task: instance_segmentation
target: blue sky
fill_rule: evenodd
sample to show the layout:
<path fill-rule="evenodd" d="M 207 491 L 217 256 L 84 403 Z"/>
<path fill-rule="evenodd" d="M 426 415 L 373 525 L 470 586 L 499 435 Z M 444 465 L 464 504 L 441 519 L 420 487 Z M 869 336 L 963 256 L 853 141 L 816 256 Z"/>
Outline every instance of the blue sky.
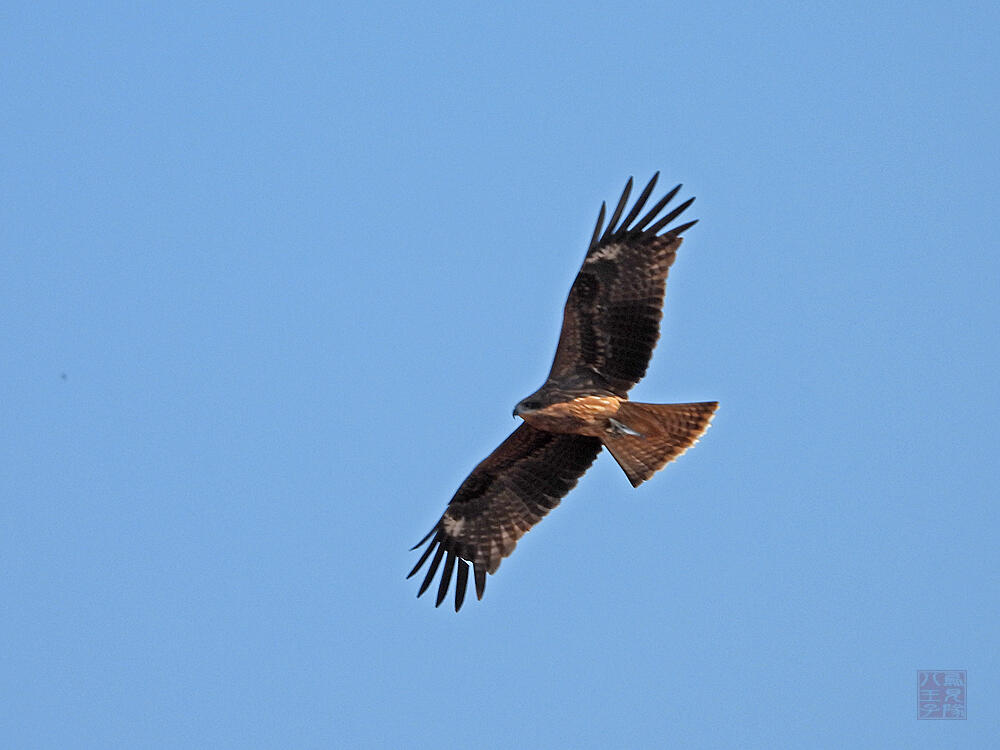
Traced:
<path fill-rule="evenodd" d="M 762 4 L 428 4 L 220 4 L 8 3 L 0 14 L 2 96 L 0 124 L 0 738 L 4 747 L 430 747 L 985 747 L 1000 734 L 997 449 L 1000 298 L 997 12 L 994 4 Z M 459 614 L 415 596 L 410 548 L 436 520 L 463 477 L 512 430 L 511 407 L 541 384 L 552 360 L 564 303 L 602 200 L 615 200 L 629 174 L 641 183 L 660 169 L 664 187 L 683 181 L 697 219 L 670 275 L 660 344 L 636 400 L 722 402 L 713 427 L 696 448 L 635 491 L 606 454 Z M 917 721 L 917 669 L 968 669 L 968 721 Z"/>

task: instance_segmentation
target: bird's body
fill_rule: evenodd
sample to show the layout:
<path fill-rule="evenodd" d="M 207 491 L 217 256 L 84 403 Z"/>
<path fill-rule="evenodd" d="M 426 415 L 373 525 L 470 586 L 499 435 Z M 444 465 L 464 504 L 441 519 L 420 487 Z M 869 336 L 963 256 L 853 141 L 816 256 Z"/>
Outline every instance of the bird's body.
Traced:
<path fill-rule="evenodd" d="M 624 399 L 611 395 L 585 395 L 575 397 L 533 410 L 516 408 L 514 414 L 523 418 L 525 422 L 537 429 L 555 433 L 584 435 L 596 437 L 601 437 L 611 427 L 610 422 L 618 413 L 620 406 Z"/>
<path fill-rule="evenodd" d="M 681 243 L 680 235 L 693 221 L 660 234 L 662 229 L 692 203 L 692 198 L 661 218 L 657 216 L 681 186 L 676 187 L 636 221 L 656 183 L 655 174 L 625 218 L 619 223 L 633 183 L 629 180 L 606 230 L 601 233 L 605 212 L 603 204 L 588 252 L 565 305 L 563 326 L 552 368 L 544 386 L 517 404 L 513 414 L 525 420 L 461 485 L 439 522 L 415 548 L 432 541 L 410 574 L 414 575 L 429 558 L 432 562 L 417 596 L 425 593 L 443 560 L 444 566 L 436 603 L 441 604 L 456 570 L 455 611 L 462 606 L 471 562 L 479 599 L 483 597 L 486 573 L 495 573 L 502 559 L 512 552 L 518 540 L 572 489 L 603 447 L 607 447 L 635 487 L 694 444 L 708 426 L 718 402 L 679 404 L 648 404 L 628 401 L 628 391 L 644 375 L 659 333 L 666 278 Z"/>

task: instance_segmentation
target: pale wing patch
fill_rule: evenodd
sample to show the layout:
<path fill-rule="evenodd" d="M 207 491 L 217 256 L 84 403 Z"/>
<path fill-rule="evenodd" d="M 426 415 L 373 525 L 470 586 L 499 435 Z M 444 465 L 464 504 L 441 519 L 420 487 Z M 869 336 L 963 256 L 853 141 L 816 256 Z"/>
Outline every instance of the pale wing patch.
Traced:
<path fill-rule="evenodd" d="M 601 260 L 613 260 L 618 257 L 622 249 L 622 245 L 617 243 L 602 246 L 590 252 L 584 263 L 584 266 L 594 261 Z"/>
<path fill-rule="evenodd" d="M 464 518 L 455 519 L 446 512 L 441 519 L 441 525 L 446 534 L 452 537 L 458 537 L 464 528 L 466 521 Z"/>

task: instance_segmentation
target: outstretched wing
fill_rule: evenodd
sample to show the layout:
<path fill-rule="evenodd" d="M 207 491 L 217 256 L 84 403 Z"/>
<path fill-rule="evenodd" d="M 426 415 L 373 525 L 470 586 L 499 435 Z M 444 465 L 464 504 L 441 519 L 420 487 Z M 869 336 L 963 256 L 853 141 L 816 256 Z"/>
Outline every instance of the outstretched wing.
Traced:
<path fill-rule="evenodd" d="M 624 219 L 619 223 L 632 187 L 632 178 L 628 181 L 606 229 L 601 233 L 606 207 L 602 205 L 586 258 L 572 286 L 565 306 L 563 326 L 549 380 L 557 382 L 587 382 L 603 386 L 622 397 L 644 376 L 658 337 L 667 275 L 681 241 L 680 234 L 697 222 L 692 221 L 659 234 L 693 202 L 693 197 L 658 219 L 659 214 L 680 189 L 679 184 L 636 221 L 657 181 L 658 172 L 643 191 Z"/>
<path fill-rule="evenodd" d="M 494 452 L 479 464 L 461 485 L 437 525 L 413 549 L 431 541 L 408 577 L 415 575 L 433 553 L 433 559 L 417 595 L 422 595 L 430 585 L 443 558 L 444 567 L 436 598 L 436 607 L 446 598 L 453 571 L 457 565 L 455 600 L 456 612 L 462 607 L 468 579 L 468 562 L 473 566 L 477 596 L 481 600 L 485 587 L 486 573 L 495 573 L 503 558 L 511 554 L 518 540 L 546 515 L 570 491 L 596 458 L 603 445 L 598 438 L 541 431 L 523 423 Z"/>

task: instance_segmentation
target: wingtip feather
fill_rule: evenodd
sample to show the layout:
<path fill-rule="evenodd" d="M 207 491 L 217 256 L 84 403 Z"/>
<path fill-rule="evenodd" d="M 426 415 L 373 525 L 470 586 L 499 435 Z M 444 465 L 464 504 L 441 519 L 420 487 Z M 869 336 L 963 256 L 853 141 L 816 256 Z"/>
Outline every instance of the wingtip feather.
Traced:
<path fill-rule="evenodd" d="M 669 234 L 673 236 L 678 236 L 698 223 L 699 220 L 696 219 L 672 229 Z"/>
<path fill-rule="evenodd" d="M 606 202 L 602 202 L 601 206 L 596 224 L 589 247 L 591 248 L 596 245 L 600 237 L 606 210 Z"/>
<path fill-rule="evenodd" d="M 648 199 L 654 188 L 660 172 L 656 172 L 636 200 L 632 208 L 622 221 L 621 226 L 621 231 L 628 231 L 631 223 L 636 218 Z"/>
<path fill-rule="evenodd" d="M 464 599 L 467 586 L 469 564 L 464 560 L 459 557 L 457 561 L 458 567 L 456 580 L 455 601 L 455 611 L 457 612 L 461 609 Z"/>
<path fill-rule="evenodd" d="M 435 607 L 439 607 L 446 597 L 448 592 L 455 563 L 456 557 L 453 551 L 449 551 L 444 566 L 436 598 Z"/>
<path fill-rule="evenodd" d="M 478 563 L 474 563 L 474 573 L 476 589 L 477 599 L 482 600 L 484 594 L 486 582 L 486 571 L 484 566 Z"/>
<path fill-rule="evenodd" d="M 437 545 L 437 541 L 435 541 L 426 549 L 414 567 L 406 577 L 408 579 L 414 576 L 420 569 L 434 550 Z"/>
<path fill-rule="evenodd" d="M 693 197 L 678 206 L 651 226 L 645 231 L 656 234 L 682 213 L 694 202 L 695 198 Z"/>
<path fill-rule="evenodd" d="M 437 526 L 435 526 L 417 543 L 412 547 L 411 546 L 410 551 L 414 551 L 424 544 L 434 534 L 437 529 Z"/>
<path fill-rule="evenodd" d="M 630 195 L 633 184 L 633 177 L 629 176 L 620 199 L 614 211 L 607 227 L 601 238 L 602 242 L 608 239 L 615 232 L 618 221 L 621 216 Z"/>
<path fill-rule="evenodd" d="M 437 547 L 437 551 L 428 570 L 427 574 L 418 591 L 417 597 L 419 598 L 427 590 L 431 583 L 444 554 L 444 545 L 439 544 Z"/>
<path fill-rule="evenodd" d="M 649 232 L 646 228 L 656 217 L 660 212 L 676 195 L 682 187 L 682 184 L 677 184 L 660 199 L 633 227 L 633 231 L 642 232 Z"/>

